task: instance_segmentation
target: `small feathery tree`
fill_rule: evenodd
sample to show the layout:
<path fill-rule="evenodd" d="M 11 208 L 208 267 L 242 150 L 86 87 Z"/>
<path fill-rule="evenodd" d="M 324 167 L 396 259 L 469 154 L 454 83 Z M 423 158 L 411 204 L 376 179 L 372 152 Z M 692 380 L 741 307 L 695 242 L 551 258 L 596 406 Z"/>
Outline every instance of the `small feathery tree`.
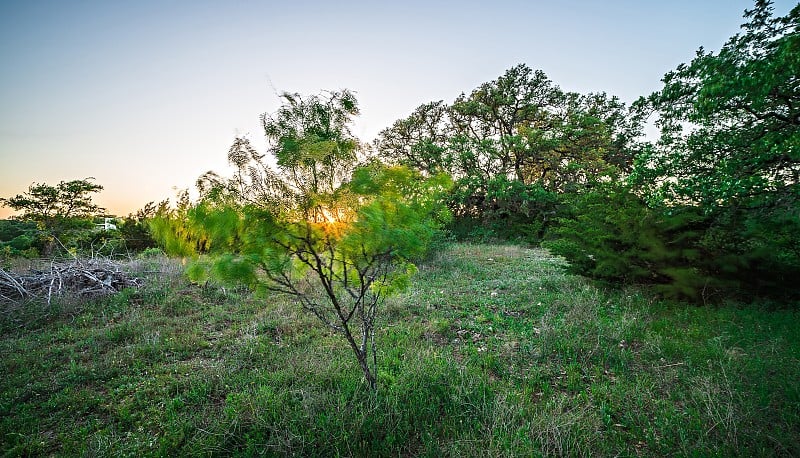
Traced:
<path fill-rule="evenodd" d="M 447 212 L 436 195 L 448 190 L 449 177 L 441 175 L 426 178 L 404 167 L 387 167 L 373 162 L 358 168 L 360 144 L 350 133 L 348 125 L 357 111 L 356 100 L 347 90 L 304 99 L 296 94 L 284 94 L 285 105 L 272 115 L 262 117 L 278 170 L 269 167 L 244 138 L 236 140 L 228 155 L 235 172 L 230 179 L 209 172 L 198 181 L 202 200 L 180 212 L 182 220 L 157 218 L 153 226 L 155 234 L 174 252 L 206 251 L 188 270 L 196 281 L 211 277 L 224 282 L 246 285 L 257 291 L 285 293 L 294 298 L 303 308 L 347 340 L 371 389 L 376 387 L 377 373 L 376 322 L 382 298 L 404 286 L 415 270 L 413 261 L 423 254 Z"/>

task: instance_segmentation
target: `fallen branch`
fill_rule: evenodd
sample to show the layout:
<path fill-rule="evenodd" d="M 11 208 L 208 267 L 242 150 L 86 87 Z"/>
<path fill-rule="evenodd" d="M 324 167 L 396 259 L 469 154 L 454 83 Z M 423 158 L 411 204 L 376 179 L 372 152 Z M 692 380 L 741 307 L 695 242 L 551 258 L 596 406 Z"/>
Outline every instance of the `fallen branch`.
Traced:
<path fill-rule="evenodd" d="M 21 298 L 25 298 L 27 294 L 25 288 L 21 285 L 19 281 L 10 274 L 2 269 L 0 269 L 0 296 L 6 298 L 8 293 L 12 295 L 16 293 Z M 8 288 L 3 288 L 4 285 Z"/>
<path fill-rule="evenodd" d="M 84 297 L 92 297 L 114 293 L 128 287 L 140 287 L 141 280 L 131 276 L 121 268 L 120 264 L 109 260 L 95 258 L 84 261 L 76 259 L 59 263 L 52 262 L 49 271 L 41 271 L 31 270 L 21 274 L 0 269 L 0 303 L 13 303 L 33 299 L 45 299 L 49 305 L 53 296 L 61 296 L 68 293 Z"/>

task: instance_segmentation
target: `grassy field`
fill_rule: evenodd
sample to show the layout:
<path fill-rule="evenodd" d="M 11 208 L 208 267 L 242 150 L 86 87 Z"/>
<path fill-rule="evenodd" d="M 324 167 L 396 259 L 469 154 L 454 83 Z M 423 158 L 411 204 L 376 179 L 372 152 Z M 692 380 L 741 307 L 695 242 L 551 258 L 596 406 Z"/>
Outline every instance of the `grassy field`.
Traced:
<path fill-rule="evenodd" d="M 180 265 L 150 260 L 137 267 L 148 274 L 148 287 L 89 303 L 63 302 L 50 306 L 5 307 L 2 312 L 0 348 L 0 449 L 4 455 L 173 456 L 177 455 L 426 456 L 532 456 L 547 455 L 642 456 L 800 456 L 800 308 L 759 305 L 694 306 L 659 301 L 636 289 L 608 291 L 560 271 L 562 261 L 541 250 L 512 246 L 456 244 L 421 266 L 411 289 L 384 304 L 379 334 L 379 389 L 370 393 L 345 342 L 281 297 L 253 298 L 243 292 L 191 285 L 179 275 Z"/>

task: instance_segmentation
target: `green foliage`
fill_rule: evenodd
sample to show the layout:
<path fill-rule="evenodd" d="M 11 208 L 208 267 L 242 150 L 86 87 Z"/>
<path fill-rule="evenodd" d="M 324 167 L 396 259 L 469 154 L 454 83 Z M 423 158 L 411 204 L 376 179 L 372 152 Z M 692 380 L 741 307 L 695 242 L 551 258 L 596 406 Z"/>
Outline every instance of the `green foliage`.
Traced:
<path fill-rule="evenodd" d="M 375 144 L 380 155 L 388 161 L 407 165 L 428 174 L 445 171 L 457 179 L 448 203 L 456 218 L 451 229 L 460 236 L 479 233 L 501 238 L 521 239 L 537 243 L 553 218 L 558 193 L 577 191 L 619 178 L 630 170 L 635 153 L 644 147 L 635 141 L 641 133 L 642 112 L 639 107 L 630 110 L 616 98 L 603 93 L 582 95 L 562 91 L 540 71 L 534 71 L 525 65 L 518 65 L 508 70 L 496 80 L 482 84 L 470 93 L 461 95 L 449 106 L 440 101 L 421 105 L 408 118 L 399 120 L 381 133 Z"/>
<path fill-rule="evenodd" d="M 694 206 L 649 207 L 640 197 L 623 187 L 609 187 L 600 191 L 570 196 L 565 214 L 548 233 L 544 246 L 570 260 L 570 271 L 616 284 L 653 284 L 657 291 L 668 297 L 690 300 L 698 303 L 717 302 L 725 298 L 758 296 L 785 299 L 800 295 L 796 280 L 800 274 L 797 235 L 800 225 L 792 215 L 760 213 L 756 216 L 732 209 L 724 218 L 718 214 L 706 214 Z"/>
<path fill-rule="evenodd" d="M 415 109 L 407 118 L 396 121 L 393 126 L 382 131 L 375 144 L 384 159 L 391 163 L 401 164 L 428 174 L 433 174 L 444 171 L 453 173 L 455 159 L 448 145 L 450 135 L 448 122 L 449 106 L 442 101 L 424 104 Z"/>
<path fill-rule="evenodd" d="M 707 268 L 709 252 L 702 250 L 699 241 L 707 224 L 706 218 L 690 208 L 672 208 L 659 211 L 649 208 L 641 199 L 624 187 L 616 186 L 593 192 L 571 196 L 569 213 L 570 217 L 561 218 L 558 225 L 552 229 L 544 245 L 554 252 L 568 258 L 571 271 L 613 283 L 636 284 L 647 283 L 657 285 L 656 289 L 670 297 L 695 300 L 706 300 L 708 296 L 722 286 L 722 282 L 711 275 Z"/>
<path fill-rule="evenodd" d="M 55 186 L 35 183 L 28 187 L 28 191 L 13 197 L 0 199 L 0 204 L 23 212 L 19 219 L 38 223 L 39 231 L 29 246 L 44 255 L 61 254 L 74 254 L 80 250 L 90 251 L 99 246 L 109 247 L 107 234 L 97 234 L 92 218 L 104 210 L 92 202 L 91 194 L 101 191 L 103 187 L 92 182 L 93 177 L 81 180 L 61 181 Z"/>
<path fill-rule="evenodd" d="M 150 235 L 147 220 L 155 216 L 156 206 L 151 202 L 141 210 L 122 220 L 110 219 L 116 227 L 106 228 L 104 223 L 108 222 L 105 217 L 74 216 L 70 217 L 55 215 L 38 220 L 34 217 L 25 215 L 13 220 L 0 220 L 0 248 L 7 257 L 36 257 L 40 254 L 53 255 L 73 255 L 78 254 L 90 256 L 99 255 L 110 256 L 125 255 L 155 246 L 155 242 Z"/>
<path fill-rule="evenodd" d="M 707 212 L 730 206 L 780 206 L 790 211 L 796 211 L 800 189 L 800 86 L 796 83 L 800 70 L 800 6 L 796 6 L 786 17 L 773 17 L 770 1 L 758 0 L 753 10 L 746 12 L 747 23 L 742 26 L 744 32 L 731 38 L 717 54 L 700 49 L 692 61 L 665 75 L 663 89 L 649 97 L 649 101 L 658 113 L 662 135 L 659 148 L 641 164 L 643 178 L 661 183 L 668 198 L 701 204 Z"/>
<path fill-rule="evenodd" d="M 351 254 L 347 255 L 355 258 L 366 246 L 366 252 L 390 252 L 390 255 L 409 262 L 419 259 L 425 255 L 429 244 L 440 228 L 451 217 L 447 207 L 442 204 L 443 198 L 452 185 L 450 177 L 444 173 L 425 178 L 419 173 L 404 167 L 389 167 L 377 163 L 357 169 L 347 188 L 361 204 L 352 223 L 345 230 L 341 243 Z"/>
<path fill-rule="evenodd" d="M 369 368 L 367 340 L 371 334 L 361 334 L 359 342 L 351 335 L 352 319 L 359 319 L 361 330 L 371 333 L 379 303 L 385 297 L 405 288 L 415 269 L 413 261 L 423 256 L 447 212 L 435 195 L 448 190 L 449 180 L 445 174 L 425 179 L 405 168 L 372 166 L 358 170 L 346 188 L 337 190 L 338 200 L 324 200 L 338 205 L 334 207 L 299 211 L 303 214 L 330 216 L 330 221 L 297 220 L 289 216 L 299 212 L 281 213 L 250 205 L 234 207 L 207 200 L 187 209 L 184 220 L 156 218 L 155 234 L 170 227 L 174 228 L 164 247 L 187 255 L 200 239 L 208 255 L 190 266 L 188 272 L 197 282 L 212 278 L 226 283 L 244 285 L 256 290 L 281 292 L 294 296 L 303 307 L 333 329 L 343 333 L 351 344 L 370 384 L 375 384 L 375 361 Z M 358 202 L 358 207 L 345 207 L 344 202 Z"/>
<path fill-rule="evenodd" d="M 292 296 L 301 306 L 347 340 L 371 388 L 376 387 L 377 365 L 374 331 L 379 303 L 388 295 L 404 288 L 415 269 L 413 261 L 425 255 L 428 244 L 447 215 L 441 196 L 451 185 L 448 175 L 425 176 L 402 167 L 386 167 L 375 162 L 357 169 L 360 144 L 349 132 L 348 122 L 358 111 L 353 95 L 346 91 L 304 98 L 296 94 L 283 94 L 286 104 L 273 114 L 262 118 L 279 171 L 273 171 L 244 139 L 238 139 L 229 152 L 229 159 L 237 172 L 228 180 L 209 172 L 198 181 L 203 199 L 195 205 L 186 204 L 165 212 L 150 223 L 154 233 L 168 253 L 184 255 L 206 253 L 188 271 L 197 282 L 211 278 L 261 291 L 279 292 Z"/>
<path fill-rule="evenodd" d="M 179 195 L 177 204 L 175 208 L 170 208 L 167 201 L 161 203 L 152 218 L 147 219 L 148 229 L 151 235 L 165 252 L 171 255 L 186 257 L 207 251 L 208 240 L 202 232 L 202 228 L 192 224 L 188 216 L 191 205 L 187 191 Z"/>
<path fill-rule="evenodd" d="M 474 166 L 465 169 L 471 177 L 481 176 L 487 180 L 500 175 L 511 176 L 524 183 L 538 183 L 550 191 L 563 191 L 582 186 L 607 178 L 614 178 L 629 169 L 635 150 L 633 141 L 640 133 L 640 119 L 615 97 L 608 97 L 605 93 L 584 95 L 562 91 L 540 71 L 534 72 L 525 65 L 517 65 L 494 81 L 482 84 L 468 96 L 463 94 L 453 103 L 451 118 L 462 155 L 472 156 L 468 162 Z"/>
<path fill-rule="evenodd" d="M 34 258 L 38 256 L 37 241 L 38 241 L 40 232 L 38 226 L 35 222 L 15 220 L 0 220 L 0 259 L 9 259 L 15 257 L 23 257 Z"/>
<path fill-rule="evenodd" d="M 661 136 L 659 143 L 639 156 L 631 181 L 661 219 L 671 214 L 696 214 L 706 222 L 699 228 L 693 226 L 662 238 L 689 241 L 688 248 L 703 255 L 688 260 L 693 270 L 662 270 L 690 290 L 699 291 L 714 283 L 727 293 L 795 297 L 800 293 L 796 280 L 800 271 L 800 154 L 800 86 L 796 83 L 800 69 L 800 6 L 793 8 L 786 17 L 773 17 L 770 1 L 757 1 L 754 10 L 746 12 L 743 33 L 732 36 L 717 54 L 700 49 L 692 61 L 665 75 L 663 89 L 636 104 L 648 105 L 657 112 Z"/>
<path fill-rule="evenodd" d="M 482 84 L 468 95 L 463 93 L 449 106 L 440 101 L 421 105 L 408 118 L 399 120 L 391 127 L 382 131 L 375 144 L 380 154 L 390 162 L 404 164 L 427 173 L 444 171 L 459 179 L 477 180 L 484 184 L 500 176 L 512 178 L 525 184 L 537 183 L 551 191 L 561 191 L 616 177 L 630 170 L 634 155 L 642 147 L 634 141 L 641 135 L 642 113 L 641 108 L 629 109 L 615 97 L 610 97 L 603 93 L 584 95 L 562 91 L 540 71 L 534 71 L 525 65 L 518 65 L 508 70 L 496 80 Z"/>
<path fill-rule="evenodd" d="M 449 204 L 455 217 L 451 227 L 458 237 L 473 237 L 477 234 L 484 233 L 503 239 L 514 239 L 536 244 L 540 241 L 549 225 L 555 221 L 560 197 L 556 193 L 546 190 L 539 184 L 526 185 L 517 180 L 510 180 L 504 176 L 497 176 L 484 184 L 476 179 L 464 178 L 457 181 L 449 197 Z"/>
<path fill-rule="evenodd" d="M 747 295 L 788 299 L 800 297 L 800 286 L 797 281 L 800 275 L 800 213 L 771 208 L 731 208 L 713 214 L 713 223 L 699 242 L 702 247 L 716 256 L 705 261 L 712 262 L 717 275 L 736 285 L 736 292 Z"/>
<path fill-rule="evenodd" d="M 11 219 L 9 220 L 0 220 L 0 242 L 9 242 L 18 237 L 25 236 L 30 236 L 36 233 L 38 228 L 35 222 L 25 221 Z"/>
<path fill-rule="evenodd" d="M 773 17 L 771 2 L 760 0 L 747 12 L 743 32 L 731 38 L 717 54 L 700 49 L 692 61 L 665 75 L 662 90 L 628 107 L 603 93 L 582 95 L 562 91 L 542 73 L 521 65 L 509 69 L 502 76 L 458 97 L 450 106 L 440 102 L 426 104 L 382 132 L 375 145 L 384 158 L 430 173 L 445 170 L 457 180 L 448 201 L 455 217 L 450 229 L 458 236 L 522 239 L 534 243 L 547 231 L 551 248 L 570 258 L 573 270 L 614 283 L 650 283 L 667 295 L 700 301 L 734 295 L 797 297 L 800 236 L 800 94 L 796 76 L 800 73 L 800 5 L 783 17 Z M 662 136 L 656 145 L 640 142 L 644 117 L 655 111 Z M 557 217 L 560 225 L 549 230 Z"/>
<path fill-rule="evenodd" d="M 100 213 L 103 209 L 92 202 L 90 194 L 101 191 L 103 187 L 92 182 L 93 178 L 88 178 L 83 180 L 61 181 L 55 186 L 44 184 L 35 183 L 29 186 L 28 191 L 13 197 L 0 199 L 0 204 L 10 207 L 17 211 L 22 211 L 24 219 L 44 222 L 51 226 L 57 220 L 90 217 Z"/>
<path fill-rule="evenodd" d="M 313 95 L 305 99 L 298 94 L 283 93 L 284 104 L 272 115 L 262 115 L 262 121 L 267 138 L 274 143 L 270 151 L 275 157 L 278 167 L 284 174 L 283 178 L 293 187 L 311 195 L 321 192 L 332 192 L 342 181 L 347 179 L 357 161 L 359 142 L 352 136 L 348 125 L 359 112 L 356 97 L 349 91 L 345 90 L 338 92 L 331 92 L 326 95 Z"/>

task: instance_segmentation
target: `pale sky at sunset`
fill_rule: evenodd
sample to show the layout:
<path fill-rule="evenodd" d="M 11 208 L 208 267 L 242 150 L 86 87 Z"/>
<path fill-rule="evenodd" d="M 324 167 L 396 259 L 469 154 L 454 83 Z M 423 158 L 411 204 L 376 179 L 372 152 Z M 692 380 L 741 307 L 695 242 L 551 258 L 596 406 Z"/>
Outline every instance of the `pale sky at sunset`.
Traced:
<path fill-rule="evenodd" d="M 192 188 L 197 177 L 208 169 L 224 170 L 227 150 L 236 134 L 246 134 L 261 150 L 265 148 L 258 115 L 275 110 L 279 103 L 276 91 L 316 93 L 322 90 L 347 88 L 357 92 L 362 114 L 353 132 L 365 142 L 422 103 L 442 99 L 448 102 L 519 63 L 544 71 L 561 89 L 581 92 L 604 91 L 628 102 L 660 88 L 660 77 L 680 63 L 690 61 L 699 46 L 715 51 L 740 28 L 743 10 L 753 6 L 750 0 L 603 1 L 345 1 L 62 1 L 4 0 L 0 2 L 0 198 L 23 193 L 32 182 L 55 184 L 59 181 L 92 177 L 106 188 L 94 200 L 114 214 L 125 215 L 151 201 L 174 197 L 176 189 Z M 796 1 L 776 1 L 776 14 L 785 15 Z M 11 215 L 8 208 L 0 208 L 0 218 Z"/>

